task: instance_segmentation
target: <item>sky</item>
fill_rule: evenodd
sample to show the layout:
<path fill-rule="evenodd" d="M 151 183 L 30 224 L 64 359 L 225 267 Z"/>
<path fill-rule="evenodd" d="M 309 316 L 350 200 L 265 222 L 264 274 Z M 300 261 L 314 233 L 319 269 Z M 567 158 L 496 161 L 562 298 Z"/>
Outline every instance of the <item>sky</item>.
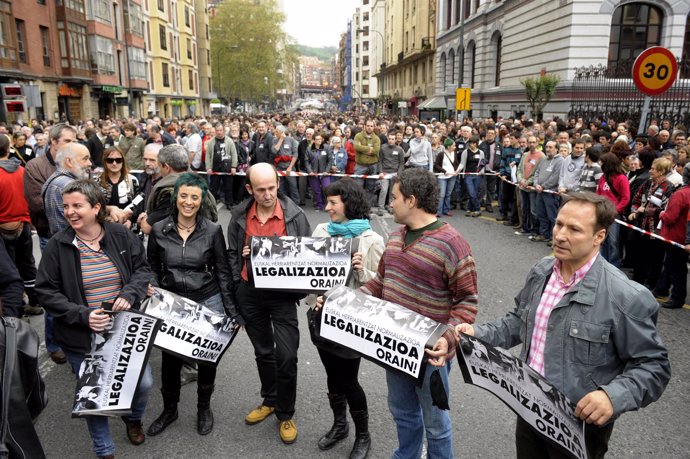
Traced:
<path fill-rule="evenodd" d="M 361 4 L 361 0 L 283 0 L 287 17 L 284 27 L 286 32 L 294 38 L 298 44 L 316 47 L 330 46 L 337 47 L 339 43 L 341 33 L 346 31 L 348 19 L 352 17 L 356 7 Z"/>

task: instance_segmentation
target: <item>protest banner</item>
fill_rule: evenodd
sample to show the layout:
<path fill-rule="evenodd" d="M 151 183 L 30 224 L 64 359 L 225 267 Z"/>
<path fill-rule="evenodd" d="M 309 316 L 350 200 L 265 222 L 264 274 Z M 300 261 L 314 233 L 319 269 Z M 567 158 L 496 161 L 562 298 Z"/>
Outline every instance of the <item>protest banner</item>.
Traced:
<path fill-rule="evenodd" d="M 310 293 L 319 293 L 345 283 L 350 270 L 352 238 L 302 237 L 284 236 L 282 237 L 252 237 L 250 244 L 251 250 L 251 271 L 255 288 Z"/>
<path fill-rule="evenodd" d="M 160 288 L 155 288 L 154 293 L 144 305 L 146 313 L 163 320 L 154 344 L 155 346 L 184 358 L 217 365 L 225 352 L 233 341 L 239 329 L 237 322 L 222 314 L 211 310 L 198 303 Z"/>
<path fill-rule="evenodd" d="M 85 357 L 80 368 L 72 413 L 72 418 L 87 415 L 119 416 L 131 414 L 133 397 L 141 379 L 161 321 L 135 310 L 107 312 L 112 315 L 112 320 L 102 333 L 92 333 L 91 351 Z"/>
<path fill-rule="evenodd" d="M 321 337 L 337 343 L 355 351 L 364 357 L 384 367 L 410 376 L 421 385 L 427 358 L 424 347 L 431 348 L 447 329 L 447 326 L 399 305 L 367 295 L 343 286 L 339 286 L 326 293 L 327 297 L 321 313 Z"/>
<path fill-rule="evenodd" d="M 503 349 L 492 346 L 476 338 L 463 334 L 457 356 L 465 382 L 486 389 L 502 401 L 526 422 L 547 439 L 565 450 L 577 459 L 587 459 L 588 455 L 585 445 L 584 422 L 574 416 L 575 405 L 563 394 L 554 387 L 542 376 L 521 360 Z"/>

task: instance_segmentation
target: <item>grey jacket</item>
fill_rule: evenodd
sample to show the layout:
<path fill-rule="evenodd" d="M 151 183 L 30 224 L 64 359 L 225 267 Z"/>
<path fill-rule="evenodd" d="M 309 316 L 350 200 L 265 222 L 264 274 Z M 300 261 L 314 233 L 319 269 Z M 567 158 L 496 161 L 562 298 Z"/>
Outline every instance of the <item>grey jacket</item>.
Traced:
<path fill-rule="evenodd" d="M 577 191 L 582 173 L 585 166 L 585 153 L 579 157 L 576 158 L 570 155 L 565 159 L 560 173 L 558 188 L 564 188 L 568 191 Z"/>
<path fill-rule="evenodd" d="M 550 315 L 545 348 L 545 377 L 576 404 L 587 393 L 599 389 L 604 390 L 612 401 L 614 416 L 646 406 L 660 397 L 670 378 L 670 367 L 667 351 L 656 331 L 657 301 L 646 288 L 630 280 L 599 254 L 587 275 L 566 294 Z M 527 361 L 537 308 L 555 261 L 553 257 L 546 257 L 536 264 L 529 272 L 526 284 L 515 299 L 516 307 L 514 311 L 491 323 L 475 326 L 475 336 L 493 345 L 507 349 L 523 342 L 520 359 Z"/>
<path fill-rule="evenodd" d="M 564 159 L 561 155 L 556 155 L 550 159 L 546 155 L 543 160 L 539 162 L 534 173 L 534 185 L 540 185 L 546 190 L 557 191 L 558 187 L 560 172 Z"/>

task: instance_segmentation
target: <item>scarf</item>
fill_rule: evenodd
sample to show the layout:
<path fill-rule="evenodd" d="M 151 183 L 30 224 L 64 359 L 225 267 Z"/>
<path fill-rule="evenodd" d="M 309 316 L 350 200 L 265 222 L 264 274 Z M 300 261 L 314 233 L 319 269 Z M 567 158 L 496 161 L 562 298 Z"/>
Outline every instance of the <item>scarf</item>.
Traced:
<path fill-rule="evenodd" d="M 352 219 L 354 220 L 349 220 L 343 223 L 338 223 L 330 222 L 326 228 L 331 237 L 338 237 L 353 238 L 360 235 L 365 231 L 372 228 L 368 219 Z"/>

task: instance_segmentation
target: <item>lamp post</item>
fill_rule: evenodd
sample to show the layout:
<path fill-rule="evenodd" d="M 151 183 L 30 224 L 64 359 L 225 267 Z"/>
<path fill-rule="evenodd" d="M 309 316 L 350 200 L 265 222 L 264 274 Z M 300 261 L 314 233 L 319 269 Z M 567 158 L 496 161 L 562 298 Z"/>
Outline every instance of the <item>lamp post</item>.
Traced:
<path fill-rule="evenodd" d="M 377 73 L 377 79 L 380 83 L 380 93 L 382 96 L 385 92 L 385 80 L 382 76 L 382 72 L 386 65 L 385 39 L 380 31 L 372 29 L 364 29 L 360 28 L 355 30 L 357 35 L 361 34 L 359 33 L 373 32 L 377 34 L 381 38 L 382 46 L 382 63 Z"/>

